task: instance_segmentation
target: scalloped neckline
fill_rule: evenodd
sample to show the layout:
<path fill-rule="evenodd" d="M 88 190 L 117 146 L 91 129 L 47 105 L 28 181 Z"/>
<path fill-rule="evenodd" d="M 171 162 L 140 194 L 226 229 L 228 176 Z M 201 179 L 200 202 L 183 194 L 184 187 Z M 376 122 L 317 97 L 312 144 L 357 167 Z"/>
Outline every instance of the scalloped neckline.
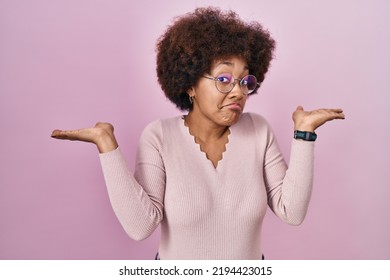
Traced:
<path fill-rule="evenodd" d="M 199 142 L 198 137 L 195 136 L 191 131 L 185 119 L 185 118 L 184 114 L 181 119 L 183 120 L 183 124 L 186 129 L 188 133 L 192 138 L 194 143 L 199 146 L 199 151 L 203 154 L 204 154 L 207 160 L 213 165 L 214 169 L 218 169 L 217 168 L 223 159 L 227 149 L 230 139 L 229 139 L 231 135 L 231 130 L 229 126 L 227 129 L 225 138 L 225 143 L 223 143 L 223 149 L 216 161 L 215 165 L 213 160 L 209 158 L 209 154 L 205 151 L 204 146 Z"/>

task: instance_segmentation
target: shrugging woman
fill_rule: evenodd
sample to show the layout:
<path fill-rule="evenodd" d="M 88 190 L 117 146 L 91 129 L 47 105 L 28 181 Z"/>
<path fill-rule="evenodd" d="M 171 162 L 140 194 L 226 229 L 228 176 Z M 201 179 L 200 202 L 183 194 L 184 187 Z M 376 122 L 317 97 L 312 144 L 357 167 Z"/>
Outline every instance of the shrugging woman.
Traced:
<path fill-rule="evenodd" d="M 161 223 L 161 238 L 159 253 L 160 259 L 262 259 L 261 235 L 263 219 L 268 205 L 279 218 L 289 224 L 298 225 L 304 220 L 311 194 L 313 178 L 313 154 L 316 129 L 328 121 L 335 119 L 344 119 L 342 109 L 324 109 L 306 112 L 300 105 L 293 114 L 294 128 L 289 166 L 285 163 L 272 130 L 266 120 L 258 114 L 243 112 L 249 95 L 257 93 L 271 61 L 275 44 L 269 33 L 257 22 L 245 23 L 232 11 L 224 12 L 216 8 L 199 8 L 178 18 L 159 39 L 157 45 L 157 70 L 158 80 L 166 96 L 179 108 L 189 113 L 182 116 L 154 121 L 145 128 L 139 142 L 134 175 L 130 170 L 115 139 L 113 125 L 106 123 L 98 123 L 92 128 L 67 131 L 55 130 L 51 136 L 55 138 L 92 142 L 97 146 L 112 206 L 121 224 L 130 237 L 136 240 L 146 239 Z"/>

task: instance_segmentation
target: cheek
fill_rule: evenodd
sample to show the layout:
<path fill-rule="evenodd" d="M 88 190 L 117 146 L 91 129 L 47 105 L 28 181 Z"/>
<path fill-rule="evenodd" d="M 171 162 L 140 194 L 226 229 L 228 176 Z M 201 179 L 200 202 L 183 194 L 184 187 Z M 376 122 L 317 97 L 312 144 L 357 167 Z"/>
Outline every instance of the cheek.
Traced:
<path fill-rule="evenodd" d="M 250 96 L 246 95 L 243 97 L 243 107 L 244 107 L 249 97 Z"/>

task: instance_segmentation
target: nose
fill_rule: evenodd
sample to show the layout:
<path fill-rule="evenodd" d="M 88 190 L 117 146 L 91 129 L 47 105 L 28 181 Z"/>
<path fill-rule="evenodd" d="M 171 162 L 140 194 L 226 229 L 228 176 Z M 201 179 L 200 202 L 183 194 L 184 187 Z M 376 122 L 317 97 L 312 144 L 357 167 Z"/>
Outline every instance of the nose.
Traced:
<path fill-rule="evenodd" d="M 229 95 L 232 99 L 234 97 L 240 100 L 241 99 L 246 95 L 241 87 L 240 82 L 236 80 L 234 84 L 233 88 L 229 94 Z"/>

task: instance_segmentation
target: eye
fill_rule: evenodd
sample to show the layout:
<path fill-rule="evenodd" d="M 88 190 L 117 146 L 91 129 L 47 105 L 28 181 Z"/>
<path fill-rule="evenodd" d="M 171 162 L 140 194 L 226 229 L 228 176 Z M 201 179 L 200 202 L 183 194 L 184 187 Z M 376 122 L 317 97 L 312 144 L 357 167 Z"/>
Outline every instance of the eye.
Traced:
<path fill-rule="evenodd" d="M 251 89 L 255 88 L 257 83 L 257 78 L 256 80 L 255 76 L 251 75 L 248 75 L 246 76 L 242 79 L 240 84 L 243 86 L 247 86 L 250 90 Z"/>
<path fill-rule="evenodd" d="M 224 84 L 229 84 L 231 81 L 231 75 L 227 74 L 222 74 L 217 77 L 217 81 Z"/>
<path fill-rule="evenodd" d="M 240 85 L 241 83 L 241 86 L 246 86 L 251 82 L 246 78 L 248 77 L 244 77 L 241 81 Z"/>

